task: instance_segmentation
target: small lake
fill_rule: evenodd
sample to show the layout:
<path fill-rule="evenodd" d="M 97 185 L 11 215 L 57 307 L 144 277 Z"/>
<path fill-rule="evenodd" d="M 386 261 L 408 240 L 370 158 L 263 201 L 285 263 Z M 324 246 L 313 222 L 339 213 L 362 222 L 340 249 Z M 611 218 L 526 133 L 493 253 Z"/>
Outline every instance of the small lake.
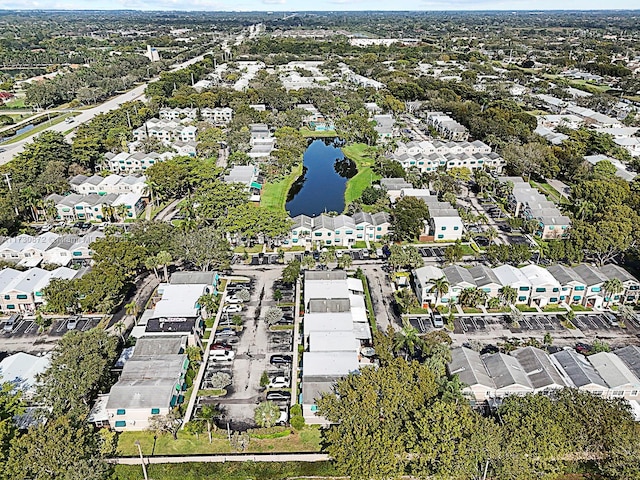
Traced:
<path fill-rule="evenodd" d="M 344 157 L 340 147 L 345 143 L 339 139 L 317 139 L 310 143 L 303 156 L 303 173 L 294 183 L 288 193 L 286 209 L 292 217 L 302 214 L 313 216 L 326 212 L 332 212 L 342 213 L 345 207 L 344 196 L 347 180 L 358 172 L 355 163 Z"/>

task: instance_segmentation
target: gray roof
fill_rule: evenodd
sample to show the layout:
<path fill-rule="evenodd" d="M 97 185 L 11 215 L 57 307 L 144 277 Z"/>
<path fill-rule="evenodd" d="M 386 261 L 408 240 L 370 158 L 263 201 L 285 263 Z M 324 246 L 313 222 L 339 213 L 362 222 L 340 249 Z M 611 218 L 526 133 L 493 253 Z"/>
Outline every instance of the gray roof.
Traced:
<path fill-rule="evenodd" d="M 596 268 L 586 264 L 581 264 L 571 268 L 579 275 L 579 276 L 587 286 L 602 283 L 608 280 L 608 278 L 597 270 Z"/>
<path fill-rule="evenodd" d="M 473 277 L 469 270 L 466 269 L 457 265 L 453 265 L 443 268 L 444 273 L 451 286 L 456 285 L 465 282 L 475 285 L 475 282 Z"/>
<path fill-rule="evenodd" d="M 633 282 L 638 283 L 638 279 L 636 278 L 623 268 L 617 265 L 613 264 L 607 264 L 597 269 L 601 274 L 605 276 L 609 279 L 618 279 L 622 282 L 626 282 L 629 281 Z"/>
<path fill-rule="evenodd" d="M 380 180 L 380 185 L 387 190 L 400 190 L 404 188 L 413 188 L 413 185 L 405 180 L 404 178 L 384 178 Z"/>
<path fill-rule="evenodd" d="M 170 283 L 175 285 L 179 284 L 212 285 L 213 285 L 215 279 L 216 273 L 214 272 L 205 272 L 185 271 L 183 272 L 176 272 L 172 274 L 170 279 Z"/>
<path fill-rule="evenodd" d="M 461 382 L 468 386 L 481 385 L 494 389 L 495 385 L 488 372 L 478 353 L 470 349 L 463 347 L 459 347 L 451 350 L 451 360 L 447 367 L 450 375 L 457 374 Z"/>
<path fill-rule="evenodd" d="M 294 217 L 292 218 L 293 222 L 292 229 L 303 227 L 304 227 L 310 230 L 313 228 L 313 218 L 309 216 L 302 214 L 301 214 Z"/>
<path fill-rule="evenodd" d="M 76 185 L 76 186 L 80 185 L 86 181 L 89 177 L 85 175 L 79 174 L 70 179 L 69 182 L 72 185 Z"/>
<path fill-rule="evenodd" d="M 590 362 L 609 386 L 613 389 L 630 385 L 636 388 L 640 387 L 640 381 L 619 357 L 612 353 L 608 352 L 600 352 L 589 357 Z"/>
<path fill-rule="evenodd" d="M 322 394 L 332 392 L 336 382 L 334 378 L 327 378 L 320 377 L 316 378 L 304 378 L 302 384 L 302 391 L 304 403 L 309 404 L 313 403 L 313 401 L 320 398 Z"/>
<path fill-rule="evenodd" d="M 483 287 L 484 286 L 492 283 L 496 284 L 501 285 L 500 281 L 491 268 L 487 266 L 483 265 L 478 265 L 469 269 L 469 272 L 473 278 L 474 283 L 479 287 Z"/>
<path fill-rule="evenodd" d="M 621 359 L 624 364 L 638 377 L 640 378 L 640 347 L 636 346 L 628 346 L 614 351 L 614 354 Z"/>
<path fill-rule="evenodd" d="M 579 388 L 592 384 L 602 387 L 604 389 L 608 388 L 607 384 L 590 363 L 584 357 L 572 349 L 566 349 L 552 354 L 552 358 L 558 363 L 574 385 Z"/>
<path fill-rule="evenodd" d="M 511 352 L 512 356 L 516 357 L 527 375 L 531 383 L 535 389 L 543 389 L 548 387 L 561 386 L 567 386 L 551 361 L 547 353 L 537 348 L 529 346 Z"/>
<path fill-rule="evenodd" d="M 310 313 L 322 313 L 329 312 L 334 313 L 345 312 L 349 312 L 351 307 L 350 300 L 347 298 L 340 298 L 336 299 L 310 299 L 308 307 Z"/>
<path fill-rule="evenodd" d="M 516 358 L 502 353 L 484 355 L 481 357 L 487 369 L 497 388 L 499 389 L 515 385 L 519 385 L 525 387 L 532 388 L 531 384 L 526 374 Z"/>
<path fill-rule="evenodd" d="M 133 359 L 145 356 L 170 355 L 181 354 L 187 346 L 187 336 L 167 336 L 155 337 L 143 337 L 138 339 L 135 346 Z"/>
<path fill-rule="evenodd" d="M 347 277 L 345 272 L 341 270 L 331 271 L 311 270 L 305 271 L 305 280 L 346 280 Z"/>
<path fill-rule="evenodd" d="M 575 270 L 560 264 L 552 264 L 547 269 L 553 276 L 561 285 L 566 285 L 573 282 L 585 283 Z"/>

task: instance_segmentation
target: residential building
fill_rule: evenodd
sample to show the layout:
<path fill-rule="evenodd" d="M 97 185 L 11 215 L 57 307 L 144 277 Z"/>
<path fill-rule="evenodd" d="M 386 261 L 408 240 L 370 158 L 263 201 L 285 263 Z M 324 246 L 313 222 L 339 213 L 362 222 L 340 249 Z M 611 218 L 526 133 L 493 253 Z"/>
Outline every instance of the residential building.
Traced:
<path fill-rule="evenodd" d="M 490 298 L 494 297 L 499 298 L 499 292 L 503 285 L 495 274 L 492 269 L 484 265 L 478 265 L 469 269 L 469 271 L 476 287 L 486 292 Z"/>
<path fill-rule="evenodd" d="M 103 195 L 111 193 L 117 194 L 134 193 L 144 197 L 147 193 L 146 177 L 143 175 L 139 176 L 129 175 L 124 177 L 116 174 L 112 174 L 105 177 L 95 175 L 88 177 L 84 175 L 77 175 L 70 179 L 71 190 L 79 194 L 94 194 Z"/>
<path fill-rule="evenodd" d="M 425 222 L 425 226 L 428 226 L 428 232 L 425 227 L 425 237 L 421 235 L 420 239 L 428 241 L 442 241 L 453 242 L 462 239 L 464 229 L 463 224 L 458 211 L 448 202 L 439 202 L 436 197 L 432 197 L 427 200 L 427 205 L 429 213 L 429 219 Z"/>
<path fill-rule="evenodd" d="M 451 140 L 458 141 L 466 141 L 469 135 L 468 131 L 465 127 L 454 120 L 448 115 L 441 112 L 427 112 L 427 124 L 432 127 L 441 135 Z"/>
<path fill-rule="evenodd" d="M 464 167 L 472 170 L 480 168 L 486 168 L 500 173 L 505 162 L 500 156 L 492 151 L 488 145 L 478 140 L 472 142 L 464 141 L 451 141 L 445 142 L 437 140 L 425 141 L 399 142 L 395 152 L 388 157 L 398 162 L 406 169 L 411 168 L 416 168 L 422 172 L 433 172 L 443 168 L 448 169 L 456 167 Z"/>
<path fill-rule="evenodd" d="M 451 376 L 457 375 L 459 380 L 463 385 L 462 393 L 472 398 L 472 403 L 479 402 L 483 402 L 494 396 L 496 388 L 495 384 L 486 368 L 479 353 L 465 347 L 458 347 L 451 350 L 451 360 L 447 365 L 448 374 Z"/>
<path fill-rule="evenodd" d="M 14 391 L 18 391 L 22 393 L 23 398 L 30 399 L 35 394 L 38 383 L 37 377 L 41 374 L 49 367 L 51 359 L 50 355 L 42 355 L 38 356 L 20 352 L 8 356 L 0 361 L 0 385 L 7 383 L 11 384 Z"/>
<path fill-rule="evenodd" d="M 470 271 L 467 269 L 457 265 L 451 265 L 442 269 L 444 275 L 449 284 L 449 290 L 447 294 L 443 296 L 440 300 L 441 303 L 456 303 L 459 296 L 462 291 L 468 288 L 475 288 L 476 284 Z"/>
<path fill-rule="evenodd" d="M 112 193 L 102 195 L 88 194 L 84 195 L 73 193 L 67 196 L 63 196 L 56 194 L 52 194 L 45 198 L 45 203 L 51 203 L 57 209 L 57 218 L 64 221 L 74 221 L 78 220 L 87 221 L 105 221 L 116 217 L 121 220 L 137 218 L 145 206 L 145 202 L 141 195 L 134 193 L 128 193 L 120 195 Z"/>
<path fill-rule="evenodd" d="M 520 395 L 534 392 L 534 388 L 529 380 L 529 378 L 516 357 L 500 353 L 482 355 L 481 358 L 490 376 L 494 382 L 496 387 L 495 391 L 495 397 L 503 397 L 515 394 Z"/>
<path fill-rule="evenodd" d="M 102 413 L 95 408 L 92 412 L 92 421 L 107 422 L 115 431 L 141 431 L 149 428 L 149 418 L 155 415 L 165 415 L 184 400 L 183 393 L 186 389 L 185 379 L 189 361 L 185 352 L 186 336 L 175 336 L 164 338 L 155 338 L 144 337 L 137 340 L 133 356 L 125 363 L 118 382 L 112 387 Z"/>
<path fill-rule="evenodd" d="M 391 224 L 391 220 L 389 214 L 385 212 L 380 212 L 375 214 L 357 213 L 352 216 L 340 215 L 334 217 L 324 214 L 314 217 L 299 215 L 292 219 L 293 223 L 290 235 L 282 241 L 285 246 L 301 245 L 306 247 L 323 246 L 349 246 L 358 241 L 379 241 L 388 235 Z"/>
<path fill-rule="evenodd" d="M 395 121 L 392 115 L 388 114 L 386 115 L 374 115 L 373 119 L 376 123 L 374 129 L 378 134 L 378 138 L 384 140 L 388 140 L 397 135 L 397 130 L 393 127 L 395 127 Z"/>
<path fill-rule="evenodd" d="M 318 416 L 315 402 L 322 393 L 330 392 L 336 381 L 352 372 L 356 372 L 365 365 L 374 365 L 360 354 L 362 345 L 371 345 L 372 338 L 364 301 L 364 287 L 359 279 L 347 277 L 345 271 L 305 271 L 304 316 L 303 321 L 305 350 L 302 356 L 302 401 L 303 415 L 307 423 L 320 424 L 329 423 L 323 418 Z"/>
<path fill-rule="evenodd" d="M 233 109 L 229 107 L 218 107 L 212 108 L 206 107 L 201 109 L 200 113 L 203 120 L 205 120 L 215 125 L 226 125 L 232 120 L 233 116 Z"/>
<path fill-rule="evenodd" d="M 583 355 L 579 354 L 572 348 L 562 350 L 551 355 L 551 359 L 568 386 L 600 396 L 608 396 L 609 387 L 596 370 Z"/>
<path fill-rule="evenodd" d="M 586 161 L 590 164 L 594 166 L 603 161 L 607 161 L 613 165 L 616 168 L 615 175 L 629 182 L 633 181 L 638 174 L 629 167 L 619 160 L 607 156 L 605 155 L 599 154 L 597 155 L 590 155 L 584 157 Z"/>
<path fill-rule="evenodd" d="M 139 152 L 133 153 L 123 152 L 116 154 L 109 152 L 103 156 L 102 166 L 103 170 L 107 170 L 114 172 L 126 174 L 130 174 L 143 171 L 155 164 L 166 160 L 175 156 L 176 152 L 167 152 L 160 154 L 154 152 L 148 153 Z"/>
<path fill-rule="evenodd" d="M 611 301 L 617 303 L 637 303 L 640 299 L 640 282 L 625 269 L 615 264 L 605 264 L 597 270 L 609 280 L 618 279 L 622 283 L 623 291 L 619 293 L 614 293 L 610 300 L 604 299 L 608 302 Z"/>
<path fill-rule="evenodd" d="M 535 393 L 545 392 L 566 387 L 567 385 L 546 352 L 538 348 L 527 346 L 529 347 L 519 348 L 509 354 L 516 358 L 527 377 Z"/>
<path fill-rule="evenodd" d="M 569 267 L 559 264 L 549 265 L 547 269 L 560 284 L 560 292 L 559 301 L 568 304 L 566 305 L 577 304 L 582 304 L 584 300 L 584 296 L 586 291 L 586 285 L 584 281 L 576 271 Z"/>
<path fill-rule="evenodd" d="M 571 268 L 578 274 L 585 286 L 585 291 L 583 296 L 582 305 L 586 306 L 590 308 L 601 309 L 605 301 L 605 293 L 602 285 L 609 279 L 596 268 L 586 264 L 581 264 Z"/>
<path fill-rule="evenodd" d="M 174 120 L 162 120 L 154 118 L 146 121 L 144 125 L 134 130 L 132 134 L 135 141 L 141 141 L 150 138 L 155 138 L 166 144 L 170 144 L 173 141 L 179 140 L 184 142 L 196 140 L 197 132 L 197 127 L 190 125 L 185 126 Z"/>
<path fill-rule="evenodd" d="M 516 301 L 516 303 L 528 303 L 530 298 L 532 284 L 525 274 L 517 268 L 510 265 L 502 265 L 493 269 L 494 273 L 502 285 L 503 286 L 509 286 L 515 289 L 518 294 Z"/>
<path fill-rule="evenodd" d="M 546 269 L 538 265 L 530 264 L 519 269 L 526 277 L 531 284 L 530 304 L 543 307 L 550 303 L 559 303 L 560 299 L 561 285 L 559 281 Z"/>
<path fill-rule="evenodd" d="M 259 174 L 259 168 L 254 165 L 241 166 L 235 165 L 228 174 L 224 176 L 224 181 L 227 183 L 239 183 L 245 186 L 250 195 L 249 200 L 255 202 L 260 202 L 260 196 L 263 180 Z"/>
<path fill-rule="evenodd" d="M 623 398 L 627 400 L 636 400 L 640 399 L 640 381 L 620 358 L 616 354 L 609 352 L 602 352 L 588 356 L 588 360 L 603 379 L 609 387 L 609 398 Z"/>
<path fill-rule="evenodd" d="M 397 199 L 401 196 L 401 191 L 404 189 L 412 189 L 413 185 L 402 178 L 384 178 L 380 180 L 380 186 L 386 190 L 387 194 L 390 199 L 391 203 L 395 203 Z"/>
<path fill-rule="evenodd" d="M 6 268 L 0 271 L 0 310 L 7 314 L 22 312 L 33 314 L 38 307 L 44 303 L 42 291 L 49 283 L 51 279 L 55 278 L 64 279 L 72 279 L 83 274 L 85 272 L 62 267 L 49 271 L 37 267 L 24 271 L 17 271 L 10 268 Z"/>
<path fill-rule="evenodd" d="M 444 272 L 440 268 L 428 265 L 414 270 L 413 274 L 416 291 L 415 293 L 422 308 L 427 308 L 431 305 L 435 308 L 437 299 L 438 303 L 443 303 L 434 287 L 434 281 L 444 277 Z"/>

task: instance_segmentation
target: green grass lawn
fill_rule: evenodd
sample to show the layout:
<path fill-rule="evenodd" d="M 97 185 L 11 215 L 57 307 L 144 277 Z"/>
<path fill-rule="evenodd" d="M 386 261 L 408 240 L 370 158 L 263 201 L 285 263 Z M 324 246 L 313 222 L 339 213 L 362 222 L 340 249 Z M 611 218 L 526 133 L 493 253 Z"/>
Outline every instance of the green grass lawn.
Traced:
<path fill-rule="evenodd" d="M 543 307 L 542 311 L 543 310 L 545 312 L 566 312 L 566 309 L 557 305 L 553 304 Z"/>
<path fill-rule="evenodd" d="M 530 182 L 531 186 L 538 189 L 542 193 L 546 195 L 549 199 L 557 204 L 570 204 L 569 200 L 563 196 L 553 187 L 549 184 L 545 182 L 536 182 L 531 180 Z"/>
<path fill-rule="evenodd" d="M 305 138 L 330 138 L 338 136 L 335 130 L 319 131 L 315 131 L 311 130 L 306 127 L 302 127 L 299 131 Z"/>
<path fill-rule="evenodd" d="M 162 464 L 152 464 L 147 467 L 149 478 L 156 480 L 173 480 L 177 479 L 186 480 L 279 480 L 283 479 L 336 477 L 338 473 L 331 462 L 251 462 L 204 463 Z M 140 480 L 142 474 L 140 465 L 116 465 L 114 477 L 117 480 Z"/>
<path fill-rule="evenodd" d="M 575 312 L 582 312 L 587 311 L 591 311 L 594 309 L 577 304 L 575 305 L 571 305 L 571 309 Z"/>
<path fill-rule="evenodd" d="M 30 136 L 41 132 L 52 126 L 60 123 L 69 117 L 74 115 L 71 113 L 67 113 L 51 119 L 51 121 L 47 120 L 31 129 L 1 144 L 6 145 L 14 143 Z"/>
<path fill-rule="evenodd" d="M 462 307 L 463 312 L 468 314 L 479 313 L 483 313 L 483 311 L 481 309 L 472 307 Z"/>
<path fill-rule="evenodd" d="M 530 307 L 526 305 L 522 304 L 518 304 L 517 306 L 516 304 L 516 308 L 522 312 L 537 312 L 537 309 L 533 307 Z"/>
<path fill-rule="evenodd" d="M 251 247 L 242 246 L 238 246 L 234 248 L 234 253 L 239 253 L 241 254 L 246 252 L 247 253 L 258 253 L 262 252 L 263 246 L 263 245 L 259 244 L 261 245 L 255 245 Z"/>
<path fill-rule="evenodd" d="M 154 433 L 150 431 L 130 432 L 123 432 L 119 434 L 117 452 L 117 456 L 129 456 L 138 455 L 138 451 L 134 442 L 139 440 L 144 455 L 162 455 L 216 454 L 225 453 L 235 453 L 227 439 L 226 431 L 220 430 L 213 435 L 213 442 L 209 443 L 206 432 L 197 437 L 180 430 L 175 441 L 170 434 L 158 436 L 154 446 Z M 249 446 L 249 453 L 274 452 L 320 452 L 321 430 L 313 427 L 306 427 L 298 433 L 294 431 L 288 436 L 277 438 L 269 438 L 261 439 L 252 437 Z"/>
<path fill-rule="evenodd" d="M 260 203 L 264 207 L 273 211 L 284 211 L 288 192 L 295 181 L 302 173 L 303 166 L 301 161 L 297 166 L 293 168 L 292 172 L 278 182 L 266 182 L 263 186 Z"/>
<path fill-rule="evenodd" d="M 375 163 L 375 159 L 373 153 L 375 149 L 359 142 L 355 144 L 349 145 L 342 147 L 343 154 L 356 164 L 358 172 L 355 176 L 348 180 L 345 191 L 345 206 L 352 201 L 360 197 L 365 188 L 371 185 L 373 181 L 382 178 L 371 169 Z"/>

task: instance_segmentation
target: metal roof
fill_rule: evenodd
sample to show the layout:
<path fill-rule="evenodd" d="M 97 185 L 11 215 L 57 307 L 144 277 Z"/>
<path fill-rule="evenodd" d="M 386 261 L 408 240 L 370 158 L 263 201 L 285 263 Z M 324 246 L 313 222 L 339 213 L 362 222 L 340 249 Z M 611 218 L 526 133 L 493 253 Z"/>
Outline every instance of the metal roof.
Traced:
<path fill-rule="evenodd" d="M 530 382 L 536 390 L 552 387 L 563 387 L 567 385 L 551 361 L 547 353 L 537 348 L 529 346 L 515 350 L 510 354 L 519 360 L 518 361 L 524 370 L 528 377 Z"/>
<path fill-rule="evenodd" d="M 595 385 L 601 387 L 604 391 L 608 388 L 607 384 L 592 365 L 586 359 L 583 355 L 579 354 L 574 349 L 565 349 L 551 355 L 552 360 L 560 366 L 568 378 L 575 387 L 580 388 L 589 385 Z"/>
<path fill-rule="evenodd" d="M 619 357 L 609 352 L 601 352 L 588 357 L 590 362 L 609 386 L 612 389 L 629 385 L 640 389 L 640 381 L 623 362 Z"/>
<path fill-rule="evenodd" d="M 491 389 L 495 389 L 495 384 L 491 378 L 485 366 L 480 357 L 479 353 L 465 347 L 459 347 L 451 350 L 451 360 L 448 364 L 447 368 L 450 375 L 457 375 L 462 383 L 468 386 L 480 385 L 485 386 Z"/>

